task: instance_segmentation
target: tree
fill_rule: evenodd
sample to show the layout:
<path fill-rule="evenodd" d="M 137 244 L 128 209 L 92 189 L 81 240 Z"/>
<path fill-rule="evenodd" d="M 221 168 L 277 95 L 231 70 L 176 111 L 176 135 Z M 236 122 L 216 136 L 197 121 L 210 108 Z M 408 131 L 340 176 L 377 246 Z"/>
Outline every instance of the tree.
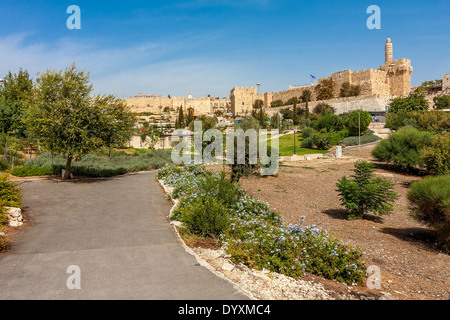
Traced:
<path fill-rule="evenodd" d="M 433 100 L 435 105 L 435 109 L 440 109 L 438 110 L 446 109 L 450 109 L 450 96 L 448 95 L 443 95 L 445 96 L 434 97 Z"/>
<path fill-rule="evenodd" d="M 250 144 L 251 142 L 249 137 L 244 137 L 245 145 L 244 150 L 245 154 L 244 159 L 245 159 L 244 163 L 238 164 L 238 150 L 236 138 L 231 142 L 226 143 L 234 143 L 234 153 L 233 157 L 234 159 L 233 164 L 228 164 L 231 168 L 231 181 L 238 183 L 241 177 L 250 176 L 248 175 L 255 174 L 260 167 L 260 163 L 250 163 Z M 238 129 L 241 129 L 245 132 L 250 129 L 254 129 L 257 133 L 260 128 L 259 121 L 250 115 L 248 118 L 243 121 L 241 125 L 239 125 Z M 258 150 L 255 151 L 258 152 Z"/>
<path fill-rule="evenodd" d="M 328 113 L 335 113 L 335 111 L 333 107 L 325 103 L 318 103 L 313 109 L 313 113 L 318 114 L 323 114 L 321 115 Z"/>
<path fill-rule="evenodd" d="M 253 106 L 254 109 L 262 109 L 264 105 L 264 101 L 262 99 L 258 99 L 254 101 Z"/>
<path fill-rule="evenodd" d="M 194 109 L 191 107 L 189 107 L 187 111 L 188 111 L 186 118 L 185 124 L 188 125 L 195 119 L 194 114 Z"/>
<path fill-rule="evenodd" d="M 347 129 L 350 136 L 364 135 L 367 131 L 372 120 L 370 113 L 366 111 L 355 110 L 353 111 L 345 117 L 344 124 L 345 128 Z"/>
<path fill-rule="evenodd" d="M 335 84 L 333 80 L 330 78 L 331 79 L 324 80 L 317 85 L 315 86 L 316 96 L 317 100 L 323 100 L 332 99 L 334 96 L 334 88 Z"/>
<path fill-rule="evenodd" d="M 72 64 L 63 71 L 48 70 L 37 79 L 37 85 L 34 90 L 32 102 L 26 112 L 26 123 L 30 137 L 49 151 L 66 155 L 66 167 L 64 179 L 70 179 L 71 164 L 74 159 L 81 159 L 82 156 L 107 144 L 112 145 L 121 141 L 128 135 L 129 119 L 128 115 L 122 117 L 118 116 L 118 112 L 126 112 L 122 104 L 110 96 L 91 98 L 90 94 L 93 88 L 89 81 L 89 73 L 77 70 L 76 65 Z M 125 134 L 111 134 L 115 129 Z M 106 141 L 108 136 L 110 140 Z"/>
<path fill-rule="evenodd" d="M 175 123 L 175 128 L 177 129 L 181 129 L 186 127 L 186 124 L 184 118 L 184 114 L 182 106 L 180 106 L 179 111 L 179 113 Z"/>
<path fill-rule="evenodd" d="M 305 103 L 305 108 L 304 112 L 305 116 L 309 118 L 309 102 L 312 101 L 312 92 L 308 89 L 307 89 L 303 91 L 301 96 L 300 97 L 300 101 L 304 103 Z"/>
<path fill-rule="evenodd" d="M 11 71 L 5 76 L 3 82 L 0 83 L 0 132 L 10 133 L 19 138 L 25 137 L 26 133 L 26 127 L 24 121 L 24 113 L 27 106 L 28 105 L 32 95 L 33 81 L 30 77 L 28 71 L 20 69 L 18 74 L 12 74 Z"/>
<path fill-rule="evenodd" d="M 348 82 L 346 82 L 342 84 L 340 91 L 340 97 L 351 97 L 360 95 L 361 89 L 362 88 L 358 85 L 352 85 Z"/>
<path fill-rule="evenodd" d="M 410 93 L 410 95 L 406 97 L 402 98 L 394 98 L 390 103 L 388 112 L 391 113 L 405 112 L 416 111 L 423 112 L 428 110 L 429 106 L 427 101 L 423 94 L 419 93 Z"/>
<path fill-rule="evenodd" d="M 349 180 L 347 177 L 340 178 L 336 184 L 342 205 L 349 211 L 349 218 L 362 218 L 367 213 L 371 212 L 376 214 L 383 215 L 391 213 L 393 209 L 393 202 L 398 198 L 398 194 L 394 190 L 394 184 L 387 180 L 379 177 L 375 177 L 374 172 L 374 164 L 363 161 L 357 161 L 355 165 L 354 173 Z"/>
<path fill-rule="evenodd" d="M 279 100 L 275 100 L 271 102 L 271 108 L 279 107 L 285 105 L 282 100 L 278 99 Z"/>
<path fill-rule="evenodd" d="M 123 100 L 111 95 L 105 96 L 95 96 L 91 101 L 93 108 L 101 112 L 101 118 L 100 116 L 101 123 L 99 123 L 101 130 L 99 133 L 103 142 L 103 146 L 109 149 L 109 155 L 111 160 L 111 149 L 117 147 L 123 146 L 133 135 L 133 128 L 137 120 L 136 116 L 132 114 L 128 106 Z"/>

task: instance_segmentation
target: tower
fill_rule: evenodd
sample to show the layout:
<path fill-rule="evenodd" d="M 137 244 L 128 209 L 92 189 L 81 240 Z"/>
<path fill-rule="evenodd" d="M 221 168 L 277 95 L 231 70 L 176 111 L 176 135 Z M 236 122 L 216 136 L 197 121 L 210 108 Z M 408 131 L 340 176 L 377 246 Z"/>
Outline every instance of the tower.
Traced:
<path fill-rule="evenodd" d="M 385 46 L 385 63 L 391 63 L 393 60 L 393 45 L 390 38 L 388 36 Z"/>

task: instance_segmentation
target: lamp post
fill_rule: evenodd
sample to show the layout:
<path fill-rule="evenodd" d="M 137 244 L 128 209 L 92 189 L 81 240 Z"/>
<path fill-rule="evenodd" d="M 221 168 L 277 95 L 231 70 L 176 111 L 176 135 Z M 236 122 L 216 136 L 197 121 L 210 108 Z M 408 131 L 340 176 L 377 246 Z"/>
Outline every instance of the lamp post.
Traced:
<path fill-rule="evenodd" d="M 257 89 L 257 95 L 258 105 L 259 103 L 259 88 L 261 84 L 262 83 L 257 83 L 258 88 Z"/>

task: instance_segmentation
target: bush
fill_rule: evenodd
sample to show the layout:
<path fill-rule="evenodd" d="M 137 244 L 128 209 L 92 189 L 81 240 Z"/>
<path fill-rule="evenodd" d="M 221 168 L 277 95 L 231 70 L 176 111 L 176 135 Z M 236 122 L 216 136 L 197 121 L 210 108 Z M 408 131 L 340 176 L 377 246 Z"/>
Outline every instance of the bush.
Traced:
<path fill-rule="evenodd" d="M 385 127 L 393 130 L 397 130 L 405 126 L 412 126 L 418 128 L 418 114 L 414 112 L 405 112 L 401 111 L 403 112 L 392 113 L 388 113 L 385 115 L 386 119 Z"/>
<path fill-rule="evenodd" d="M 226 207 L 224 207 L 220 201 L 210 196 L 204 197 L 196 197 L 194 201 L 190 202 L 181 208 L 178 213 L 182 217 L 181 221 L 183 222 L 190 232 L 204 237 L 210 235 L 217 237 L 225 231 L 229 224 L 229 213 Z"/>
<path fill-rule="evenodd" d="M 309 138 L 317 131 L 314 128 L 310 127 L 306 127 L 302 129 L 301 134 L 302 132 L 302 137 L 305 138 Z"/>
<path fill-rule="evenodd" d="M 28 166 L 24 167 L 20 167 L 12 169 L 11 174 L 18 177 L 34 176 L 38 176 L 49 175 L 53 174 L 53 171 L 51 167 L 33 167 Z"/>
<path fill-rule="evenodd" d="M 433 132 L 441 131 L 449 129 L 450 121 L 450 115 L 445 112 L 441 111 L 431 111 L 418 114 L 417 121 L 419 129 L 425 131 L 435 131 Z"/>
<path fill-rule="evenodd" d="M 438 242 L 447 249 L 450 248 L 450 175 L 434 177 L 428 177 L 422 180 L 413 183 L 407 197 L 411 203 L 413 208 L 412 215 L 419 220 L 427 223 L 433 227 L 436 231 L 438 236 Z"/>
<path fill-rule="evenodd" d="M 18 187 L 17 183 L 13 182 L 9 180 L 9 174 L 5 173 L 0 173 L 0 223 L 3 223 L 7 221 L 7 218 L 3 207 L 13 207 L 22 208 L 21 202 L 22 196 Z"/>
<path fill-rule="evenodd" d="M 312 112 L 315 114 L 320 114 L 335 113 L 335 109 L 331 106 L 327 104 L 323 103 L 320 103 L 314 107 Z"/>
<path fill-rule="evenodd" d="M 314 125 L 314 128 L 317 130 L 325 129 L 329 132 L 333 132 L 341 130 L 343 126 L 341 118 L 339 116 L 332 113 L 326 113 L 322 115 L 321 115 L 317 121 Z"/>
<path fill-rule="evenodd" d="M 171 150 L 155 150 L 149 152 L 141 153 L 137 156 L 117 156 L 110 159 L 106 156 L 99 156 L 92 154 L 87 155 L 80 160 L 72 163 L 71 173 L 75 176 L 98 177 L 111 177 L 117 175 L 125 174 L 129 172 L 145 171 L 147 170 L 158 169 L 171 162 Z M 25 165 L 32 167 L 51 167 L 54 174 L 60 176 L 61 170 L 65 169 L 65 158 L 59 155 L 55 155 L 52 159 L 50 152 L 27 161 Z"/>
<path fill-rule="evenodd" d="M 375 177 L 374 172 L 374 164 L 363 161 L 358 161 L 355 165 L 353 179 L 343 178 L 338 181 L 337 185 L 342 205 L 349 211 L 349 218 L 362 218 L 367 213 L 371 212 L 376 214 L 383 215 L 391 213 L 393 209 L 393 203 L 398 197 L 397 193 L 393 191 L 393 183 L 383 178 Z"/>
<path fill-rule="evenodd" d="M 312 142 L 319 150 L 328 150 L 331 146 L 331 142 L 332 138 L 331 134 L 325 131 L 320 131 L 322 132 L 316 132 L 311 136 Z"/>
<path fill-rule="evenodd" d="M 421 159 L 424 166 L 431 172 L 435 175 L 444 175 L 450 172 L 450 133 L 445 132 L 441 134 L 435 135 L 431 144 L 426 146 L 420 151 L 421 155 Z"/>
<path fill-rule="evenodd" d="M 164 180 L 166 184 L 174 188 L 171 197 L 180 199 L 180 204 L 171 218 L 196 226 L 193 230 L 201 234 L 207 234 L 213 230 L 216 234 L 222 230 L 218 237 L 221 245 L 233 262 L 246 264 L 250 267 L 258 269 L 265 269 L 294 277 L 301 276 L 308 272 L 350 284 L 353 283 L 362 284 L 362 280 L 365 275 L 365 269 L 361 258 L 362 254 L 359 249 L 345 244 L 314 226 L 302 227 L 301 224 L 293 226 L 285 225 L 279 213 L 271 210 L 268 204 L 251 197 L 237 185 L 225 179 L 224 173 L 218 173 L 206 170 L 202 167 L 193 166 L 183 169 L 172 166 L 165 166 L 158 171 L 158 179 Z M 208 209 L 212 217 L 207 216 Z M 203 229 L 204 224 L 209 227 Z"/>
<path fill-rule="evenodd" d="M 365 132 L 367 133 L 360 137 L 362 138 L 360 140 L 358 136 L 353 136 L 345 138 L 341 141 L 341 144 L 345 146 L 351 146 L 358 145 L 361 140 L 361 144 L 365 144 L 373 142 L 380 140 L 380 138 L 372 133 Z"/>
<path fill-rule="evenodd" d="M 450 109 L 450 96 L 448 95 L 443 95 L 445 96 L 435 97 L 434 96 L 433 100 L 435 104 L 435 108 L 438 109 Z"/>
<path fill-rule="evenodd" d="M 372 154 L 377 160 L 392 163 L 401 170 L 410 170 L 421 163 L 421 157 L 420 150 L 425 146 L 431 143 L 433 136 L 430 132 L 423 132 L 411 127 L 406 127 L 396 132 L 392 133 L 388 139 L 382 141 L 373 149 Z"/>
<path fill-rule="evenodd" d="M 372 120 L 370 113 L 366 111 L 354 111 L 345 116 L 344 125 L 348 132 L 349 136 L 358 136 L 359 134 L 364 135 L 368 129 L 369 126 Z"/>
<path fill-rule="evenodd" d="M 301 148 L 312 148 L 314 145 L 311 137 L 310 137 L 303 139 L 301 142 Z"/>

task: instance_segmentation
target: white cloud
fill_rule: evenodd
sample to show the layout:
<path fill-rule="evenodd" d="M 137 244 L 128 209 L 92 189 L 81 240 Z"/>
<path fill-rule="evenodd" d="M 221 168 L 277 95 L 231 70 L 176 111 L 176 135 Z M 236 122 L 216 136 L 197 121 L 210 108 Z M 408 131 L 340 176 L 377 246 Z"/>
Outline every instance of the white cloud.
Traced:
<path fill-rule="evenodd" d="M 207 61 L 197 57 L 188 57 L 172 59 L 165 58 L 170 54 L 179 53 L 187 43 L 170 44 L 145 42 L 132 46 L 124 47 L 119 44 L 112 48 L 106 48 L 94 39 L 86 40 L 82 42 L 75 42 L 68 39 L 61 39 L 53 44 L 43 43 L 34 43 L 30 34 L 19 34 L 0 38 L 0 50 L 2 58 L 0 62 L 0 76 L 5 74 L 10 70 L 15 73 L 21 68 L 28 70 L 32 76 L 49 69 L 61 70 L 75 61 L 79 69 L 91 71 L 91 79 L 96 93 L 115 94 L 121 97 L 126 97 L 141 93 L 147 94 L 176 95 L 186 95 L 190 91 L 196 96 L 204 96 L 208 94 L 220 96 L 228 96 L 236 76 L 245 71 L 245 67 L 232 63 L 211 59 Z M 190 46 L 196 46 L 190 42 Z"/>

